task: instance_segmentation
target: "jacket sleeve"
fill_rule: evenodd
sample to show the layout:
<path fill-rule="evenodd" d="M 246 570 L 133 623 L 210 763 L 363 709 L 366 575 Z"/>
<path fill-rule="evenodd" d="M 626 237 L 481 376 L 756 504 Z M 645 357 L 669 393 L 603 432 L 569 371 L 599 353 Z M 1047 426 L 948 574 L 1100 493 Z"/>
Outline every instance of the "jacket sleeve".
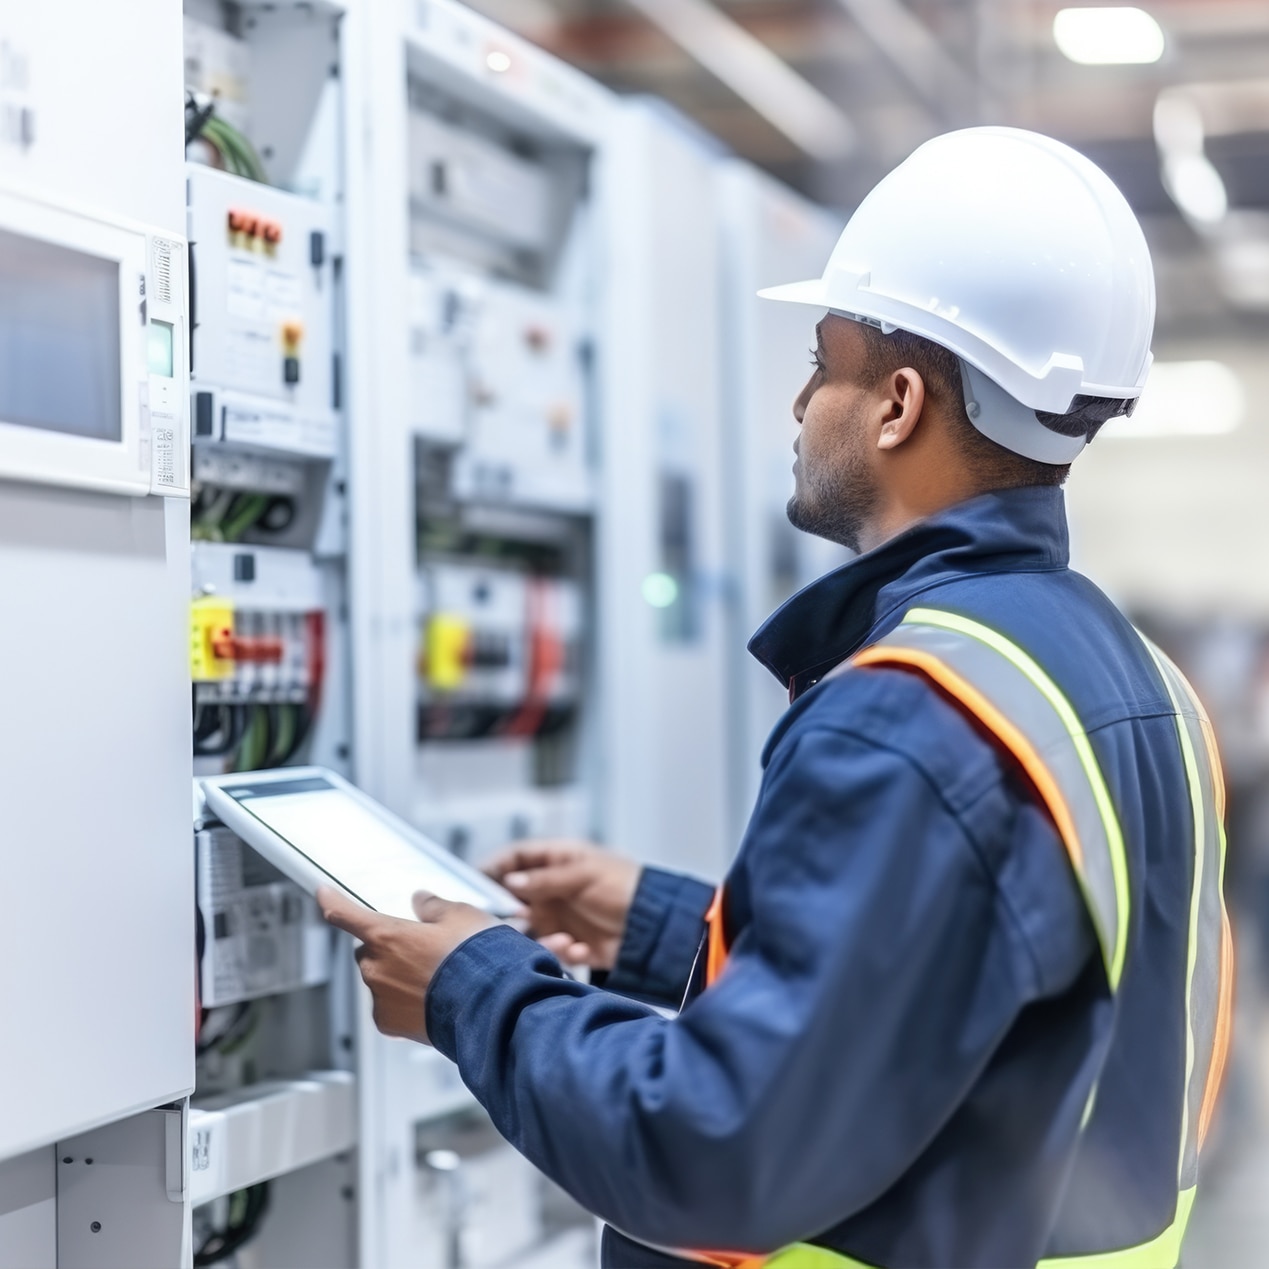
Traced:
<path fill-rule="evenodd" d="M 616 964 L 603 983 L 608 990 L 646 998 L 676 1007 L 681 1004 L 705 928 L 705 915 L 713 898 L 713 888 L 694 878 L 648 866 L 642 871 Z"/>
<path fill-rule="evenodd" d="M 567 980 L 551 956 L 509 928 L 486 931 L 470 939 L 444 962 L 426 998 L 429 1033 L 510 1141 L 589 1209 L 635 1239 L 663 1245 L 766 1252 L 826 1229 L 865 1207 L 907 1169 L 972 1086 L 1024 1003 L 1083 967 L 1092 940 L 1068 939 L 1070 965 L 1042 967 L 1001 895 L 983 849 L 915 761 L 863 737 L 833 729 L 809 729 L 776 750 L 743 851 L 754 908 L 721 979 L 670 1021 L 608 993 Z M 1083 909 L 1055 836 L 1051 914 L 1078 929 Z M 979 743 L 967 728 L 962 743 Z"/>

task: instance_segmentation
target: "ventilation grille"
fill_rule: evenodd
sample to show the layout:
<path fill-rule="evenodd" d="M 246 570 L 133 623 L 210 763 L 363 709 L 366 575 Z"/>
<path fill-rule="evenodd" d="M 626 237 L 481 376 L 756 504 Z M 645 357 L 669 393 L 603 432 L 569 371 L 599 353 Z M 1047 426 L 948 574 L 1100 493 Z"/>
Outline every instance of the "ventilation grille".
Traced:
<path fill-rule="evenodd" d="M 156 237 L 152 242 L 152 272 L 153 300 L 158 303 L 168 304 L 172 303 L 172 279 L 173 255 L 176 249 L 171 241 Z"/>

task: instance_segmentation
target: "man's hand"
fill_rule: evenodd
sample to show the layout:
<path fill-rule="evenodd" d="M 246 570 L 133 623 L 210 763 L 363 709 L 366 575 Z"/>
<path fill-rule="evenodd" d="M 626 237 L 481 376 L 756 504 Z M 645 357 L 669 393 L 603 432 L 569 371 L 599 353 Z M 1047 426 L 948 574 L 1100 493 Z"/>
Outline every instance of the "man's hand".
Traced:
<path fill-rule="evenodd" d="M 470 905 L 447 902 L 425 892 L 414 894 L 413 905 L 418 918 L 416 922 L 376 913 L 330 887 L 320 887 L 315 897 L 326 921 L 362 941 L 356 955 L 362 977 L 372 994 L 374 1023 L 383 1034 L 427 1043 L 424 1004 L 427 990 L 442 961 L 471 935 L 500 923 L 496 919 Z"/>
<path fill-rule="evenodd" d="M 567 841 L 541 841 L 520 844 L 487 864 L 485 871 L 524 904 L 528 912 L 530 932 L 566 964 L 585 965 L 595 969 L 611 969 L 615 963 L 641 872 L 641 865 L 583 842 Z"/>

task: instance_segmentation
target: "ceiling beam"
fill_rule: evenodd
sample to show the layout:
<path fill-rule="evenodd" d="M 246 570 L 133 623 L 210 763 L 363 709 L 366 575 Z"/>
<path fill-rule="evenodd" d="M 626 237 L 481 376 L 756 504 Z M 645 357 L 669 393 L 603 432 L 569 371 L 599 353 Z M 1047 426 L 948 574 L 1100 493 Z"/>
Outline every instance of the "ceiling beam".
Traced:
<path fill-rule="evenodd" d="M 625 0 L 720 81 L 724 83 L 806 154 L 823 162 L 838 160 L 856 148 L 858 138 L 853 124 L 843 110 L 747 30 L 706 0 Z"/>
<path fill-rule="evenodd" d="M 991 111 L 978 80 L 963 69 L 945 50 L 936 35 L 900 0 L 836 0 L 840 6 L 920 100 L 939 117 L 963 123 Z"/>

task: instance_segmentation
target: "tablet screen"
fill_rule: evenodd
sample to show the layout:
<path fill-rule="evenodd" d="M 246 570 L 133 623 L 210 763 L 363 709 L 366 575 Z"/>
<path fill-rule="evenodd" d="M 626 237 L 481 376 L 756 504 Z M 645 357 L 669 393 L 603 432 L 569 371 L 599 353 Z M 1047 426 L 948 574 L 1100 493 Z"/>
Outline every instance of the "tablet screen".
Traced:
<path fill-rule="evenodd" d="M 491 895 L 441 859 L 420 849 L 355 799 L 318 775 L 294 779 L 221 785 L 222 791 L 359 899 L 381 913 L 412 918 L 411 897 L 414 890 L 428 890 L 442 898 L 489 908 Z"/>

